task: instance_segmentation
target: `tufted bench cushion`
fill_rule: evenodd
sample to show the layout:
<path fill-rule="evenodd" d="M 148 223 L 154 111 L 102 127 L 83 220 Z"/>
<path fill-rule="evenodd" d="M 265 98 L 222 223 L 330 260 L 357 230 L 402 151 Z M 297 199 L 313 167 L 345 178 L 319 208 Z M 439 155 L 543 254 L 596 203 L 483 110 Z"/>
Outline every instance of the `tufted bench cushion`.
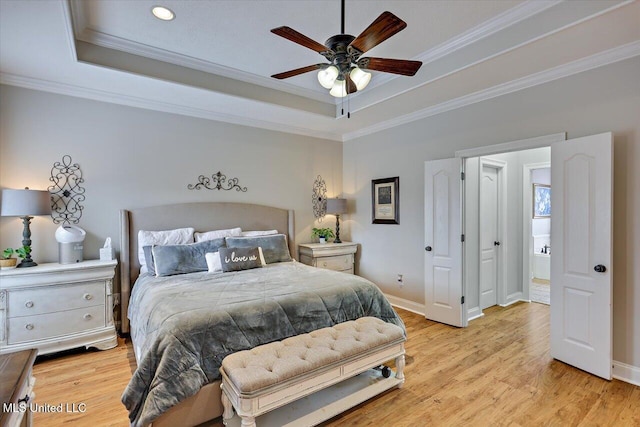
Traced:
<path fill-rule="evenodd" d="M 282 341 L 262 345 L 250 350 L 243 351 L 229 355 L 223 360 L 222 367 L 230 381 L 243 393 L 250 393 L 288 380 L 292 378 L 323 367 L 388 343 L 404 339 L 403 330 L 397 326 L 372 317 L 366 317 L 289 338 Z"/>
<path fill-rule="evenodd" d="M 223 360 L 221 370 L 222 375 L 223 401 L 228 397 L 239 414 L 251 417 L 256 415 L 255 411 L 238 408 L 242 400 L 255 400 L 271 391 L 282 394 L 282 389 L 305 389 L 307 383 L 317 384 L 316 388 L 321 389 L 323 380 L 327 383 L 326 387 L 384 362 L 384 356 L 399 357 L 404 353 L 403 343 L 406 339 L 402 328 L 373 317 L 366 317 L 338 324 L 334 326 L 263 345 L 229 355 Z M 403 382 L 401 365 L 395 378 Z M 294 392 L 286 395 L 290 402 Z M 400 364 L 405 364 L 403 355 Z"/>

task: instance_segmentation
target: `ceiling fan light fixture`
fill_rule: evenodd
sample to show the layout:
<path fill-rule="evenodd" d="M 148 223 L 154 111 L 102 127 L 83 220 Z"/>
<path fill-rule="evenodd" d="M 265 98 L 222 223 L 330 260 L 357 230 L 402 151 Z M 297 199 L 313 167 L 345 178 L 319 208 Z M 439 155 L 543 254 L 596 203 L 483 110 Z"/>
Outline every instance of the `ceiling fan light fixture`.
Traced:
<path fill-rule="evenodd" d="M 350 77 L 356 86 L 357 90 L 363 90 L 369 83 L 372 77 L 371 73 L 364 71 L 358 67 L 354 67 L 350 72 Z"/>
<path fill-rule="evenodd" d="M 338 77 L 339 71 L 337 67 L 331 64 L 329 67 L 322 69 L 318 72 L 318 80 L 321 85 L 327 89 L 332 89 L 337 78 Z"/>
<path fill-rule="evenodd" d="M 164 21 L 168 21 L 172 20 L 176 17 L 175 16 L 174 12 L 167 8 L 162 6 L 154 6 L 151 10 L 152 14 L 157 18 Z"/>
<path fill-rule="evenodd" d="M 346 88 L 346 84 L 344 79 L 337 79 L 334 84 L 330 91 L 330 95 L 331 95 L 337 98 L 341 98 L 346 96 L 347 94 Z"/>

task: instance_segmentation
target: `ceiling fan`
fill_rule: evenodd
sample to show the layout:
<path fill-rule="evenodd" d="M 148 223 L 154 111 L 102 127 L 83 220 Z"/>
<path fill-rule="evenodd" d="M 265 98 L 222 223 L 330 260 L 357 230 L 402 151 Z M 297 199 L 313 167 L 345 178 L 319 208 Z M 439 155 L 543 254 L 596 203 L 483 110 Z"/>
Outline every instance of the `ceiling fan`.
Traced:
<path fill-rule="evenodd" d="M 356 37 L 345 33 L 344 22 L 345 0 L 341 1 L 341 34 L 330 37 L 323 45 L 289 27 L 285 26 L 272 29 L 271 32 L 319 53 L 327 59 L 330 63 L 320 63 L 276 74 L 270 77 L 278 79 L 285 79 L 319 69 L 318 80 L 323 87 L 330 90 L 330 94 L 336 97 L 343 97 L 351 93 L 364 89 L 371 79 L 371 74 L 362 70 L 371 70 L 409 76 L 414 76 L 423 63 L 418 61 L 370 57 L 361 58 L 361 55 L 407 27 L 405 22 L 390 12 L 385 11 L 364 30 L 361 34 Z"/>

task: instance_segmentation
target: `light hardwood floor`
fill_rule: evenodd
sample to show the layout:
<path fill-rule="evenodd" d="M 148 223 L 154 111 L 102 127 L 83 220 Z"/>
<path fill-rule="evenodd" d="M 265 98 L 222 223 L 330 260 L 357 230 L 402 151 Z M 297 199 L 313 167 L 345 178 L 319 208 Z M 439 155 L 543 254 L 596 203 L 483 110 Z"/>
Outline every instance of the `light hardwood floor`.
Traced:
<path fill-rule="evenodd" d="M 407 345 L 406 383 L 402 389 L 393 390 L 329 421 L 327 426 L 571 426 L 640 426 L 640 388 L 617 380 L 609 382 L 553 360 L 549 354 L 549 307 L 541 304 L 519 303 L 506 308 L 496 307 L 486 310 L 484 317 L 473 321 L 468 328 L 460 329 L 425 320 L 422 316 L 402 310 L 397 310 L 406 324 L 409 338 Z M 35 413 L 34 425 L 38 427 L 57 426 L 69 424 L 81 426 L 127 426 L 127 413 L 120 401 L 120 396 L 136 366 L 130 341 L 119 340 L 119 347 L 106 351 L 72 352 L 60 356 L 39 358 L 34 368 L 36 400 L 38 404 L 86 403 L 86 412 L 73 414 Z M 222 422 L 213 422 L 212 426 L 221 426 Z"/>

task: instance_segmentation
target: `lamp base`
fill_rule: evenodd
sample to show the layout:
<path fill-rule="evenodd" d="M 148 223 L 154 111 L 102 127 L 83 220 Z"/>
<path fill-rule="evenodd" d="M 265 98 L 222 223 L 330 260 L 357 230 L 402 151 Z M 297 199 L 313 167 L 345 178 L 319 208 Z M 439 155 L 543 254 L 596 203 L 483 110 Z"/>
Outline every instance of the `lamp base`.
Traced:
<path fill-rule="evenodd" d="M 20 268 L 33 267 L 38 265 L 37 263 L 31 260 L 29 260 L 27 261 L 26 259 L 16 266 L 16 268 Z"/>

